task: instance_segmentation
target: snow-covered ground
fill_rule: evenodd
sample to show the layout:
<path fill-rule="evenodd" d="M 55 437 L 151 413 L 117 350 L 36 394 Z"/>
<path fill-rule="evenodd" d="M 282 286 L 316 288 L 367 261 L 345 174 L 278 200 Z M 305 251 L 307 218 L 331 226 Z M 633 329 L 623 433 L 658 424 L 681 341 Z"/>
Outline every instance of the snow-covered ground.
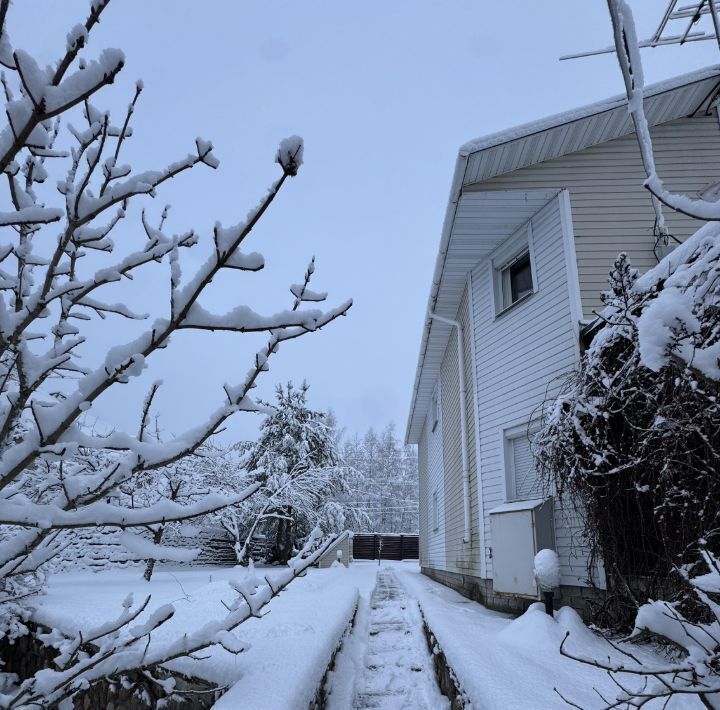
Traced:
<path fill-rule="evenodd" d="M 617 688 L 604 672 L 561 656 L 558 649 L 566 631 L 570 631 L 569 651 L 599 658 L 619 655 L 583 624 L 575 612 L 566 608 L 550 618 L 539 603 L 518 619 L 491 611 L 420 574 L 417 562 L 356 562 L 350 568 L 312 569 L 269 604 L 266 618 L 248 620 L 235 634 L 251 648 L 236 656 L 219 647 L 212 647 L 201 661 L 185 660 L 173 663 L 176 669 L 230 688 L 214 706 L 223 710 L 307 710 L 351 618 L 356 614 L 352 632 L 344 638 L 326 687 L 329 710 L 376 708 L 384 710 L 441 710 L 450 706 L 438 688 L 422 626 L 424 617 L 474 709 L 545 710 L 568 708 L 554 688 L 578 706 L 590 710 L 604 706 L 595 689 L 610 699 L 616 696 Z M 149 584 L 143 581 L 140 568 L 100 572 L 72 572 L 55 575 L 37 605 L 36 620 L 69 632 L 89 628 L 116 616 L 127 593 L 133 591 L 136 602 L 152 593 L 149 611 L 171 601 L 177 615 L 157 632 L 157 644 L 225 614 L 222 604 L 234 598 L 227 581 L 245 574 L 242 568 L 187 569 L 160 566 Z M 694 699 L 679 697 L 668 704 L 669 708 L 699 707 Z M 635 657 L 651 657 L 650 650 L 631 648 Z M 277 568 L 259 570 L 272 578 Z"/>
<path fill-rule="evenodd" d="M 566 648 L 571 654 L 628 661 L 584 625 L 575 611 L 566 607 L 555 613 L 554 619 L 546 614 L 543 605 L 538 603 L 517 619 L 491 610 L 420 574 L 418 570 L 399 569 L 398 575 L 412 597 L 417 600 L 427 623 L 474 708 L 500 708 L 507 710 L 565 710 L 569 707 L 554 689 L 584 710 L 606 707 L 595 690 L 613 701 L 620 691 L 605 672 L 562 656 L 559 647 L 568 630 L 570 634 Z M 666 708 L 701 708 L 699 701 L 685 696 L 675 696 Z M 628 647 L 636 658 L 659 661 L 649 650 L 633 645 Z M 656 709 L 663 707 L 663 700 L 655 700 L 643 707 Z M 641 684 L 641 679 L 617 676 L 633 685 Z"/>
<path fill-rule="evenodd" d="M 294 580 L 289 587 L 268 605 L 265 619 L 249 619 L 234 634 L 251 647 L 237 657 L 218 646 L 211 647 L 201 660 L 182 659 L 169 665 L 173 668 L 231 689 L 216 703 L 217 708 L 256 710 L 307 709 L 320 683 L 340 639 L 355 611 L 359 586 L 363 586 L 368 575 L 362 568 L 311 569 L 305 577 Z M 243 568 L 175 568 L 159 566 L 149 584 L 142 579 L 142 569 L 119 569 L 97 573 L 81 571 L 58 574 L 51 578 L 46 594 L 38 600 L 35 620 L 68 632 L 89 629 L 120 614 L 122 600 L 132 591 L 137 602 L 152 594 L 147 614 L 162 604 L 171 603 L 176 607 L 176 616 L 153 633 L 154 643 L 160 643 L 196 629 L 212 619 L 222 618 L 226 612 L 221 601 L 228 603 L 236 597 L 227 580 L 243 576 Z M 278 568 L 257 569 L 271 579 Z"/>

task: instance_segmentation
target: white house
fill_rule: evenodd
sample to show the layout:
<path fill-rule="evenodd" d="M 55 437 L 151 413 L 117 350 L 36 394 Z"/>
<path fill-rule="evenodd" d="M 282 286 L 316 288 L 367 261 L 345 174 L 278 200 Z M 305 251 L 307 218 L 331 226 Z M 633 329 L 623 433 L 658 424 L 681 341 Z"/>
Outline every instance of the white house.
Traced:
<path fill-rule="evenodd" d="M 419 445 L 420 485 L 420 561 L 424 573 L 493 608 L 521 610 L 536 596 L 531 564 L 536 548 L 555 547 L 562 563 L 562 601 L 583 610 L 586 599 L 599 593 L 591 589 L 579 521 L 555 500 L 545 501 L 533 466 L 529 440 L 542 402 L 556 391 L 564 376 L 579 363 L 582 330 L 593 318 L 617 253 L 627 251 L 640 271 L 654 265 L 663 248 L 654 237 L 654 216 L 626 101 L 623 96 L 469 142 L 459 151 L 430 292 L 405 441 Z M 670 188 L 693 195 L 714 194 L 720 179 L 720 126 L 715 101 L 720 89 L 720 67 L 712 67 L 646 88 L 646 104 L 659 174 Z M 670 232 L 681 241 L 700 226 L 689 217 L 665 211 Z M 598 587 L 604 586 L 602 568 L 591 571 Z"/>

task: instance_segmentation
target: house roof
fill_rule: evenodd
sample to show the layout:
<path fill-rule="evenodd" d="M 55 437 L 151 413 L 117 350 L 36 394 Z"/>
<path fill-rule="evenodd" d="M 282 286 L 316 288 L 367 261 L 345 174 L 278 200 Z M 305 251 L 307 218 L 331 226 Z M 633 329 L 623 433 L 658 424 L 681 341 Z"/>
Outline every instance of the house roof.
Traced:
<path fill-rule="evenodd" d="M 486 181 L 496 176 L 559 157 L 633 133 L 633 124 L 627 108 L 627 98 L 623 95 L 525 124 L 471 141 L 460 147 L 455 167 L 426 311 L 452 318 L 456 316 L 469 270 L 503 238 L 509 236 L 535 212 L 525 216 L 521 204 L 536 205 L 535 211 L 550 199 L 547 192 L 537 191 L 521 193 L 523 201 L 512 201 L 512 209 L 503 208 L 502 199 L 512 200 L 510 193 L 462 192 L 465 186 Z M 688 116 L 708 108 L 720 88 L 720 66 L 712 66 L 646 87 L 644 92 L 646 116 L 650 127 Z M 418 443 L 452 327 L 426 317 L 420 349 L 406 433 L 407 443 Z M 482 219 L 478 217 L 478 201 L 486 200 L 481 206 Z"/>

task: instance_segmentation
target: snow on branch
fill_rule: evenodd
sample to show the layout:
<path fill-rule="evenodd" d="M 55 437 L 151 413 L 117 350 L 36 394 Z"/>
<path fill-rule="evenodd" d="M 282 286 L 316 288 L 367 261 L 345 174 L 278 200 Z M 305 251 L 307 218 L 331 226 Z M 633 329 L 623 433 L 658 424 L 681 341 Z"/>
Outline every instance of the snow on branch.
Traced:
<path fill-rule="evenodd" d="M 246 306 L 239 306 L 224 315 L 215 315 L 208 312 L 196 302 L 190 309 L 187 315 L 180 325 L 180 329 L 215 330 L 228 331 L 241 333 L 258 332 L 267 332 L 280 329 L 299 328 L 310 332 L 327 323 L 333 312 L 324 313 L 318 310 L 313 310 L 301 312 L 293 311 L 283 311 L 271 316 L 261 316 Z M 350 304 L 344 304 L 340 307 L 344 312 Z"/>
<path fill-rule="evenodd" d="M 260 473 L 227 490 L 196 485 L 206 472 L 201 464 L 211 438 L 235 414 L 266 412 L 268 407 L 249 396 L 280 344 L 318 331 L 349 311 L 351 300 L 326 309 L 299 310 L 300 302 L 319 302 L 325 295 L 307 290 L 311 269 L 286 310 L 264 316 L 241 303 L 228 303 L 228 314 L 210 314 L 201 305 L 217 274 L 226 268 L 236 278 L 249 278 L 266 265 L 261 253 L 243 250 L 256 225 L 303 163 L 303 142 L 296 136 L 283 140 L 274 156 L 281 172 L 257 204 L 229 228 L 216 223 L 208 236 L 209 257 L 183 276 L 180 253 L 197 245 L 203 236 L 193 230 L 170 234 L 167 205 L 156 215 L 142 208 L 137 231 L 123 229 L 122 254 L 117 255 L 116 227 L 133 216 L 132 205 L 157 195 L 168 183 L 200 165 L 215 169 L 220 165 L 210 142 L 198 137 L 191 153 L 161 169 L 136 169 L 126 161 L 125 149 L 143 86 L 139 81 L 118 124 L 97 103 L 100 90 L 112 83 L 126 62 L 120 49 L 105 49 L 88 58 L 84 51 L 109 0 L 93 0 L 87 18 L 67 31 L 64 53 L 47 67 L 12 43 L 5 25 L 8 0 L 0 0 L 0 62 L 9 69 L 2 78 L 6 123 L 0 127 L 0 171 L 6 173 L 8 211 L 0 213 L 0 227 L 8 227 L 0 251 L 0 633 L 26 631 L 26 599 L 42 588 L 44 572 L 73 530 L 114 528 L 131 556 L 148 559 L 147 579 L 155 559 L 189 560 L 192 555 L 162 544 L 166 527 L 244 503 L 262 487 Z M 224 386 L 221 404 L 203 420 L 166 442 L 151 428 L 159 383 L 154 384 L 144 402 L 138 402 L 140 427 L 132 433 L 117 428 L 106 434 L 91 430 L 84 419 L 100 396 L 144 375 L 156 352 L 171 349 L 174 333 L 188 329 L 201 331 L 268 332 L 267 343 L 249 361 L 245 379 Z M 139 616 L 127 607 L 119 619 L 97 630 L 98 651 L 70 643 L 57 670 L 46 669 L 27 680 L 9 705 L 53 705 L 95 681 L 127 669 L 148 668 L 213 643 L 234 646 L 227 632 L 257 611 L 298 572 L 292 569 L 276 589 L 263 585 L 247 591 L 226 620 L 191 638 L 183 637 L 164 649 L 145 647 L 151 634 L 173 614 L 164 608 L 135 626 L 126 625 Z M 129 306 L 120 289 L 133 290 L 135 271 L 141 267 L 167 264 L 169 301 L 144 314 Z M 148 319 L 148 328 L 128 342 L 115 344 L 116 332 L 107 326 L 114 316 L 134 320 Z"/>
<path fill-rule="evenodd" d="M 720 568 L 717 556 L 700 548 L 710 571 L 704 575 L 692 576 L 682 569 L 678 572 L 684 576 L 693 592 L 710 612 L 709 618 L 701 622 L 690 619 L 681 611 L 679 602 L 649 601 L 638 609 L 632 634 L 624 641 L 656 639 L 680 651 L 681 657 L 674 661 L 642 661 L 625 647 L 606 639 L 611 652 L 606 657 L 598 658 L 589 655 L 569 652 L 565 647 L 571 632 L 566 633 L 559 650 L 563 656 L 586 665 L 602 669 L 609 674 L 620 692 L 613 698 L 604 699 L 606 708 L 625 707 L 640 707 L 657 699 L 668 701 L 674 697 L 691 695 L 698 698 L 704 707 L 715 707 L 711 701 L 720 691 L 720 676 L 717 671 L 717 665 L 720 660 L 720 606 L 704 590 L 703 585 L 710 584 L 715 592 L 720 578 Z M 619 652 L 621 660 L 611 660 L 612 652 Z"/>
<path fill-rule="evenodd" d="M 315 270 L 315 259 L 314 255 L 308 266 L 304 276 L 304 280 L 302 284 L 295 284 L 291 285 L 290 290 L 295 298 L 293 306 L 293 311 L 297 310 L 303 302 L 324 302 L 327 298 L 327 292 L 316 292 L 309 289 L 308 286 L 311 280 Z"/>
<path fill-rule="evenodd" d="M 276 159 L 286 173 L 292 176 L 296 175 L 303 162 L 304 154 L 304 142 L 299 136 L 294 135 L 282 140 L 277 152 Z"/>
<path fill-rule="evenodd" d="M 316 292 L 309 289 L 305 288 L 303 284 L 293 284 L 290 289 L 292 294 L 298 299 L 309 302 L 321 302 L 327 299 L 327 292 Z"/>
<path fill-rule="evenodd" d="M 129 531 L 125 531 L 120 535 L 119 542 L 132 553 L 131 559 L 142 560 L 152 559 L 159 560 L 181 562 L 191 562 L 201 553 L 201 548 L 193 548 L 175 547 L 157 544 L 142 536 Z"/>
<path fill-rule="evenodd" d="M 124 54 L 118 50 L 105 49 L 98 59 L 85 64 L 85 69 L 79 70 L 65 79 L 64 75 L 71 62 L 65 63 L 75 50 L 70 50 L 61 61 L 52 78 L 39 69 L 33 59 L 24 52 L 13 54 L 14 62 L 21 56 L 25 63 L 25 73 L 16 67 L 27 96 L 5 104 L 9 125 L 0 132 L 0 171 L 4 172 L 23 148 L 42 150 L 50 147 L 49 142 L 50 135 L 43 124 L 53 117 L 64 113 L 89 98 L 103 87 L 111 83 L 124 66 Z"/>
<path fill-rule="evenodd" d="M 653 152 L 651 136 L 644 108 L 644 75 L 632 10 L 625 0 L 607 0 L 612 22 L 616 52 L 625 84 L 629 110 L 632 116 L 646 177 L 644 185 L 651 194 L 656 217 L 657 229 L 662 233 L 668 234 L 660 204 L 664 204 L 674 210 L 694 218 L 707 221 L 720 220 L 720 203 L 690 197 L 667 190 L 657 172 Z"/>
<path fill-rule="evenodd" d="M 57 639 L 56 644 L 60 653 L 61 665 L 57 670 L 48 668 L 22 684 L 15 696 L 9 699 L 8 708 L 38 704 L 56 704 L 74 696 L 78 691 L 103 678 L 119 678 L 124 672 L 140 668 L 152 673 L 160 666 L 178 658 L 191 657 L 216 643 L 232 653 L 242 653 L 248 647 L 230 633 L 252 618 L 260 616 L 262 610 L 296 578 L 301 575 L 323 555 L 334 541 L 334 536 L 321 542 L 319 530 L 314 530 L 303 549 L 290 562 L 285 570 L 274 578 L 272 583 L 249 572 L 240 579 L 230 579 L 229 586 L 237 595 L 223 618 L 209 621 L 201 627 L 174 640 L 166 641 L 155 638 L 154 634 L 175 612 L 172 604 L 161 605 L 140 623 L 134 623 L 148 604 L 148 599 L 137 609 L 132 610 L 132 598 L 128 597 L 117 620 L 92 631 L 93 650 L 84 654 L 76 653 L 83 639 Z"/>
<path fill-rule="evenodd" d="M 63 210 L 55 208 L 47 208 L 32 206 L 10 212 L 0 212 L 0 226 L 43 224 L 56 222 L 62 218 L 64 214 Z"/>
<path fill-rule="evenodd" d="M 19 525 L 25 527 L 37 527 L 43 529 L 67 529 L 87 527 L 114 526 L 123 528 L 144 526 L 160 522 L 186 520 L 208 514 L 222 508 L 238 504 L 254 494 L 260 487 L 261 483 L 254 483 L 235 495 L 210 494 L 199 501 L 185 505 L 178 504 L 171 501 L 162 501 L 149 507 L 133 509 L 101 502 L 89 504 L 74 510 L 66 510 L 57 505 L 49 504 L 37 504 L 18 496 L 8 500 L 0 500 L 0 525 Z"/>

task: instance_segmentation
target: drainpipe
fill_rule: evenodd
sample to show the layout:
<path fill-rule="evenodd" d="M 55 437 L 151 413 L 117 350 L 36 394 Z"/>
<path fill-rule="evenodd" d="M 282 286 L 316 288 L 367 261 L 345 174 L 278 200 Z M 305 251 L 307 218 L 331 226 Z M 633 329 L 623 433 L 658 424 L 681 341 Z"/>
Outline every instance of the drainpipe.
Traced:
<path fill-rule="evenodd" d="M 429 317 L 443 323 L 455 327 L 457 336 L 457 343 L 460 392 L 460 422 L 462 465 L 463 497 L 464 529 L 463 543 L 469 543 L 471 538 L 470 521 L 470 477 L 467 448 L 466 388 L 464 359 L 463 336 L 463 329 L 460 322 L 429 312 Z"/>

